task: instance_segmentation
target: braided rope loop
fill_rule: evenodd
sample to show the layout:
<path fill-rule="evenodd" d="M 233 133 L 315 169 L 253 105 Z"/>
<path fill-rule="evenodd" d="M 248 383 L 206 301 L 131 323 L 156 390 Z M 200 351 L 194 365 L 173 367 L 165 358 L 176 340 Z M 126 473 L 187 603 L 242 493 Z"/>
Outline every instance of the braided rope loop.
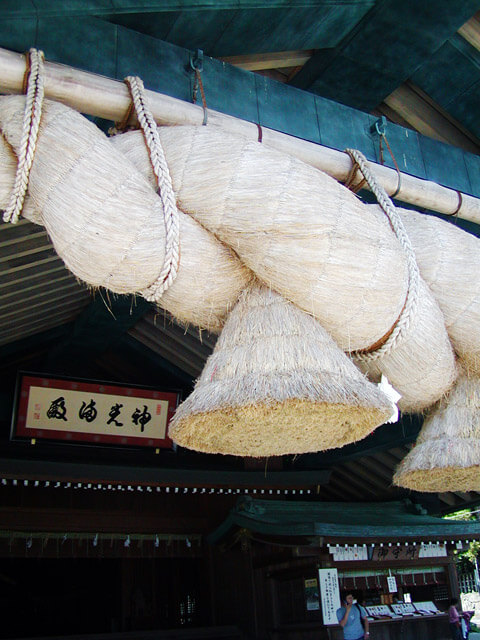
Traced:
<path fill-rule="evenodd" d="M 13 188 L 8 205 L 4 212 L 3 218 L 5 222 L 17 223 L 23 208 L 29 181 L 29 176 L 35 152 L 41 116 L 44 94 L 44 52 L 31 48 L 29 52 L 30 62 L 30 69 L 28 80 L 22 132 L 19 148 L 17 169 Z"/>
<path fill-rule="evenodd" d="M 360 151 L 353 149 L 346 149 L 346 151 L 355 161 L 382 209 L 387 217 L 406 255 L 408 274 L 408 286 L 405 304 L 399 317 L 389 337 L 381 347 L 371 352 L 356 352 L 354 357 L 364 362 L 374 361 L 391 352 L 401 340 L 404 335 L 408 330 L 418 305 L 419 271 L 413 247 L 400 217 L 397 212 L 393 203 L 383 187 L 370 170 L 366 158 Z"/>
<path fill-rule="evenodd" d="M 140 293 L 149 301 L 157 301 L 172 284 L 178 272 L 179 260 L 179 250 L 180 220 L 171 178 L 164 152 L 158 132 L 157 126 L 146 100 L 144 85 L 141 79 L 135 76 L 128 76 L 125 80 L 130 92 L 138 121 L 142 130 L 149 153 L 151 163 L 157 182 L 159 195 L 163 206 L 166 237 L 165 242 L 165 253 L 164 262 L 161 273 L 155 282 Z"/>

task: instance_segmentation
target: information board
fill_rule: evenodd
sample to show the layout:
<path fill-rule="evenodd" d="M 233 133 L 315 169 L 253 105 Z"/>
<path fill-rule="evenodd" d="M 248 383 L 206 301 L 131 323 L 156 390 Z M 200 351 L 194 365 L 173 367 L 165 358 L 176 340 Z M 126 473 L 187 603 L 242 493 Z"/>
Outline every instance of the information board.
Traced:
<path fill-rule="evenodd" d="M 338 624 L 338 620 L 335 612 L 341 607 L 338 578 L 338 574 L 337 569 L 333 568 L 329 569 L 319 569 L 319 579 L 323 621 L 324 625 Z"/>
<path fill-rule="evenodd" d="M 304 583 L 305 587 L 305 591 L 306 609 L 309 611 L 319 610 L 320 606 L 319 599 L 319 594 L 318 583 L 317 579 L 305 579 Z"/>
<path fill-rule="evenodd" d="M 388 576 L 387 578 L 387 582 L 390 594 L 391 593 L 396 593 L 398 590 L 395 576 Z"/>
<path fill-rule="evenodd" d="M 415 602 L 413 603 L 417 611 L 425 615 L 432 614 L 442 613 L 436 606 L 432 601 L 425 601 L 423 602 Z"/>
<path fill-rule="evenodd" d="M 414 614 L 416 610 L 413 604 L 409 603 L 396 603 L 398 604 L 393 604 L 391 605 L 393 610 L 396 614 L 405 615 L 412 615 Z"/>
<path fill-rule="evenodd" d="M 376 618 L 381 617 L 392 617 L 392 612 L 388 605 L 380 605 L 366 606 L 366 610 L 369 616 Z"/>

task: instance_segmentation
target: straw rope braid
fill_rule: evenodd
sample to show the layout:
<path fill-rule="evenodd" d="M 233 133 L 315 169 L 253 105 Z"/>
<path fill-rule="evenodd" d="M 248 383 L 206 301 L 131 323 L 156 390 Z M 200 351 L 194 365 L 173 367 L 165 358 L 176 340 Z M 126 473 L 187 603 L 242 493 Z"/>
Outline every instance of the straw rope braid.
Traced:
<path fill-rule="evenodd" d="M 165 253 L 164 262 L 161 273 L 155 282 L 141 292 L 147 301 L 157 301 L 173 283 L 178 272 L 179 262 L 179 232 L 180 220 L 171 178 L 155 120 L 147 104 L 143 81 L 137 76 L 128 76 L 125 80 L 130 92 L 135 110 L 149 153 L 151 164 L 158 183 L 158 193 L 161 199 L 164 212 L 165 234 Z"/>
<path fill-rule="evenodd" d="M 392 351 L 408 329 L 412 318 L 415 313 L 418 303 L 419 271 L 413 248 L 407 233 L 391 199 L 370 170 L 365 156 L 359 151 L 354 149 L 346 149 L 346 151 L 357 165 L 388 219 L 406 255 L 408 272 L 408 288 L 404 306 L 393 328 L 387 335 L 385 342 L 378 348 L 373 351 L 364 350 L 355 352 L 355 357 L 364 362 L 376 360 Z"/>
<path fill-rule="evenodd" d="M 17 167 L 14 185 L 8 205 L 4 212 L 3 218 L 4 222 L 17 223 L 22 211 L 28 186 L 30 170 L 33 162 L 41 116 L 44 93 L 44 55 L 42 51 L 32 48 L 29 52 L 27 60 L 27 71 L 28 75 L 22 134 L 20 142 Z"/>

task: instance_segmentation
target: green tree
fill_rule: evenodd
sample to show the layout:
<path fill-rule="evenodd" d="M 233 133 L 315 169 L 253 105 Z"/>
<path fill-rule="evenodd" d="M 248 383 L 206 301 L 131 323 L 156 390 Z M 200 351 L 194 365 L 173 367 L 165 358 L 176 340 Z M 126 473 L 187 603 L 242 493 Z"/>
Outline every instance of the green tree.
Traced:
<path fill-rule="evenodd" d="M 457 570 L 461 573 L 471 573 L 478 570 L 478 558 L 480 554 L 480 541 L 474 541 L 469 543 L 468 549 L 462 550 L 455 551 L 455 561 L 457 566 Z M 446 519 L 461 520 L 466 521 L 479 520 L 480 511 L 477 509 L 464 509 L 445 516 Z"/>

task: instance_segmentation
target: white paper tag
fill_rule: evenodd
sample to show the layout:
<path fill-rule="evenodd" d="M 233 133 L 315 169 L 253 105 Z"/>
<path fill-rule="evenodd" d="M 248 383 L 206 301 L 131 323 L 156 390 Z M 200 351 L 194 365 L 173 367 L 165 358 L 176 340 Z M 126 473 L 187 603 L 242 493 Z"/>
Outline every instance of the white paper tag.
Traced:
<path fill-rule="evenodd" d="M 397 588 L 396 577 L 394 576 L 388 576 L 387 579 L 388 588 L 390 593 L 395 593 L 399 590 Z"/>
<path fill-rule="evenodd" d="M 382 374 L 380 383 L 378 385 L 379 388 L 392 403 L 392 416 L 384 423 L 394 423 L 398 421 L 399 415 L 399 411 L 397 405 L 397 403 L 402 396 L 395 390 L 389 382 L 386 376 Z"/>

